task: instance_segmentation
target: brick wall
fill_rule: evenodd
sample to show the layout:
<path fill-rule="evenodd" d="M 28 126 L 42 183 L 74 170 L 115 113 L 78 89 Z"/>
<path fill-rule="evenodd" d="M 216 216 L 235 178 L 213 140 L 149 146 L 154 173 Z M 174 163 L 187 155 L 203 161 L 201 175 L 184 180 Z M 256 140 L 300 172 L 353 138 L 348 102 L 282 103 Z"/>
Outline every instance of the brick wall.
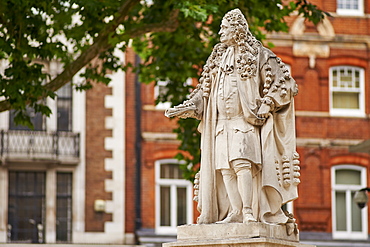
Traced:
<path fill-rule="evenodd" d="M 104 232 L 104 222 L 111 221 L 111 214 L 101 213 L 94 212 L 94 202 L 96 199 L 111 200 L 111 193 L 105 192 L 105 187 L 104 180 L 107 178 L 111 178 L 111 172 L 106 172 L 104 166 L 104 159 L 112 157 L 111 151 L 106 151 L 104 147 L 104 138 L 111 136 L 111 131 L 105 129 L 105 116 L 111 116 L 111 110 L 104 108 L 104 96 L 111 94 L 111 89 L 103 84 L 94 84 L 94 88 L 86 92 L 86 191 L 85 214 L 85 232 Z"/>
<path fill-rule="evenodd" d="M 298 139 L 307 141 L 299 144 L 298 148 L 301 158 L 301 183 L 299 187 L 299 198 L 294 203 L 294 213 L 298 221 L 301 231 L 332 232 L 331 189 L 331 167 L 340 164 L 353 164 L 369 168 L 370 155 L 355 153 L 349 153 L 348 148 L 349 144 L 343 143 L 353 141 L 370 139 L 370 118 L 329 117 L 329 67 L 340 65 L 358 66 L 365 69 L 365 98 L 368 99 L 370 90 L 369 77 L 370 66 L 369 61 L 369 47 L 365 43 L 361 35 L 370 35 L 370 26 L 368 18 L 358 17 L 342 17 L 328 18 L 336 34 L 335 38 L 325 41 L 318 36 L 314 42 L 329 45 L 330 52 L 328 57 L 317 57 L 313 68 L 309 67 L 309 56 L 294 56 L 291 46 L 273 48 L 276 54 L 283 57 L 283 61 L 291 64 L 292 73 L 299 86 L 299 93 L 295 99 L 297 115 L 296 120 L 296 129 Z M 336 13 L 336 1 L 311 1 L 328 11 Z M 315 33 L 310 23 L 305 33 Z M 365 1 L 365 11 L 369 12 L 369 1 Z M 366 100 L 366 114 L 370 113 L 368 100 Z M 299 40 L 310 43 L 303 35 Z M 312 112 L 314 113 L 305 113 L 304 111 Z"/>
<path fill-rule="evenodd" d="M 135 115 L 136 117 L 135 106 L 136 102 L 135 95 L 135 89 L 136 75 L 130 68 L 126 73 L 126 103 L 125 101 L 126 107 L 125 109 L 126 113 L 125 132 L 126 138 L 125 142 L 126 148 L 126 192 L 126 209 L 125 216 L 126 232 L 132 233 L 135 229 L 136 212 L 135 211 L 135 195 L 136 191 L 135 184 L 135 175 L 136 177 L 135 168 L 136 163 L 135 148 L 135 144 L 136 124 Z M 126 62 L 129 63 L 135 64 L 135 53 L 129 48 L 126 52 Z"/>

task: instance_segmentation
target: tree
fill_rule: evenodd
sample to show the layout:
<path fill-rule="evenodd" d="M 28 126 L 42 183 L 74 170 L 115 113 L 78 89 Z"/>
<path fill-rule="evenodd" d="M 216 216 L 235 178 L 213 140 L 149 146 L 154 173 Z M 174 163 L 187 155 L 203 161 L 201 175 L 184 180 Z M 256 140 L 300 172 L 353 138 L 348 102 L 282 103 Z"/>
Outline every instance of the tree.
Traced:
<path fill-rule="evenodd" d="M 246 14 L 251 30 L 258 38 L 263 39 L 262 28 L 267 31 L 288 31 L 284 18 L 296 10 L 317 24 L 324 16 L 324 13 L 305 0 L 289 2 L 282 0 L 250 0 L 246 1 L 208 0 L 141 0 L 12 0 L 3 0 L 0 6 L 0 59 L 8 63 L 0 78 L 0 111 L 15 110 L 15 123 L 32 126 L 27 111 L 27 106 L 48 116 L 51 112 L 42 100 L 48 97 L 54 98 L 57 90 L 72 80 L 73 76 L 82 71 L 81 75 L 86 79 L 83 84 L 73 85 L 77 91 L 92 88 L 91 80 L 108 84 L 107 72 L 129 67 L 112 54 L 115 48 L 124 51 L 132 39 L 133 46 L 140 55 L 144 65 L 139 68 L 141 81 L 147 83 L 160 80 L 169 80 L 167 93 L 159 96 L 159 101 L 171 101 L 175 104 L 182 102 L 191 88 L 181 86 L 188 77 L 198 77 L 201 68 L 217 39 L 218 26 L 222 17 L 228 10 L 238 7 Z M 186 150 L 197 144 L 195 132 L 195 121 L 190 124 L 179 121 L 180 127 L 177 131 L 181 139 L 190 141 L 190 146 L 184 142 L 180 148 Z M 44 64 L 39 62 L 52 60 L 60 62 L 64 67 L 61 73 L 53 77 L 49 72 L 44 70 Z M 197 163 L 200 157 L 194 149 L 190 152 L 194 157 L 188 162 Z M 99 58 L 100 64 L 92 63 Z"/>

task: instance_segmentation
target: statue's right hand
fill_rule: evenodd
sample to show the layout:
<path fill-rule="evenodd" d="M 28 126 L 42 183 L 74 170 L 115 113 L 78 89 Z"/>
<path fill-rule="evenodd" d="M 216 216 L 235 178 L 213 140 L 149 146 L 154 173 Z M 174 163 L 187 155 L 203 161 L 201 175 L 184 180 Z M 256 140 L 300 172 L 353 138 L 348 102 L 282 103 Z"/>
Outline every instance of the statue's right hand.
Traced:
<path fill-rule="evenodd" d="M 194 112 L 196 110 L 196 106 L 191 102 L 184 102 L 184 104 L 181 104 L 176 106 L 172 108 L 167 109 L 165 112 L 165 116 L 170 118 L 171 117 L 175 117 L 186 118 L 191 117 L 191 116 Z"/>
<path fill-rule="evenodd" d="M 166 110 L 164 114 L 165 116 L 169 118 L 177 116 L 179 111 L 175 108 L 170 108 Z"/>

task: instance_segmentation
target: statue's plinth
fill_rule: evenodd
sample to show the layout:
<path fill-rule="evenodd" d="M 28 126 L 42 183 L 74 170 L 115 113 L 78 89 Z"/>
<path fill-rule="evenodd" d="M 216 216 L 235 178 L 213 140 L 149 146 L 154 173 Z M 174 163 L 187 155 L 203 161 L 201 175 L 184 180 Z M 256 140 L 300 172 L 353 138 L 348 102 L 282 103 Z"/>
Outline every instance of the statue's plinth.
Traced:
<path fill-rule="evenodd" d="M 250 246 L 259 247 L 287 246 L 310 247 L 314 246 L 299 243 L 299 238 L 298 234 L 293 233 L 289 235 L 287 233 L 286 225 L 273 225 L 261 223 L 250 223 L 246 224 L 240 223 L 231 223 L 229 224 L 213 224 L 191 225 L 178 226 L 177 242 L 163 244 L 163 247 L 199 246 L 236 247 Z"/>

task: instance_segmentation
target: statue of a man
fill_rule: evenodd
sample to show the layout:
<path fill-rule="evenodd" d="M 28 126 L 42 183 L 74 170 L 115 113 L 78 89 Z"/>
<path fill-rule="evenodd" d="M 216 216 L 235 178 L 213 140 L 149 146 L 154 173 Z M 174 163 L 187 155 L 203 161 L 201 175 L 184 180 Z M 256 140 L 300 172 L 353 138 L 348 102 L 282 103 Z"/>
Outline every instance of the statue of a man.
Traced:
<path fill-rule="evenodd" d="M 295 130 L 293 98 L 298 92 L 296 84 L 284 63 L 271 51 L 263 46 L 249 31 L 247 21 L 239 9 L 234 9 L 224 16 L 219 33 L 221 42 L 215 46 L 204 67 L 198 86 L 184 103 L 166 111 L 166 117 L 177 116 L 181 118 L 193 117 L 201 120 L 199 127 L 201 134 L 201 165 L 199 181 L 198 206 L 200 213 L 198 223 L 213 223 L 252 222 L 259 221 L 267 223 L 284 224 L 289 222 L 289 218 L 281 209 L 282 205 L 297 198 L 297 186 L 300 180 L 298 155 L 295 150 Z"/>

